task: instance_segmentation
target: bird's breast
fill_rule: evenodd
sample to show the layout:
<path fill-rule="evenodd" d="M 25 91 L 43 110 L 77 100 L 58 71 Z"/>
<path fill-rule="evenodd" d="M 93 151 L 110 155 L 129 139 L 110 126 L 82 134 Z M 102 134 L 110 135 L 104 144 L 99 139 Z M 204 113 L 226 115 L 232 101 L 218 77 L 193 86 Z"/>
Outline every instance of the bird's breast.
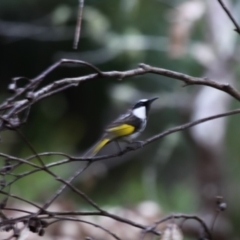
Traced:
<path fill-rule="evenodd" d="M 146 126 L 147 121 L 146 120 L 146 119 L 142 121 L 139 125 L 140 125 L 136 130 L 135 132 L 124 138 L 128 141 L 131 141 L 138 137 L 144 130 Z"/>

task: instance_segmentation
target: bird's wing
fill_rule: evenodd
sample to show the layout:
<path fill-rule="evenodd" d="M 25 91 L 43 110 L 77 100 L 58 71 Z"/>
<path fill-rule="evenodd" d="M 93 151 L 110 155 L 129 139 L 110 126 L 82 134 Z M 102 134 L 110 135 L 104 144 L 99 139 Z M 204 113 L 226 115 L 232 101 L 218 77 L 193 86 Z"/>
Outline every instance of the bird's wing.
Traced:
<path fill-rule="evenodd" d="M 140 119 L 133 115 L 131 110 L 130 110 L 125 114 L 121 115 L 107 127 L 103 135 L 99 141 L 89 150 L 87 152 L 84 156 L 88 157 L 92 157 L 96 155 L 103 147 L 112 141 L 118 138 L 130 135 L 135 132 L 140 128 L 142 123 Z"/>
<path fill-rule="evenodd" d="M 129 135 L 133 133 L 140 127 L 141 123 L 141 121 L 134 116 L 131 112 L 132 111 L 128 111 L 126 114 L 122 115 L 110 124 L 105 131 L 108 136 L 109 134 L 112 138 L 116 138 L 125 136 Z"/>
<path fill-rule="evenodd" d="M 136 127 L 132 126 L 132 117 L 131 111 L 129 111 L 125 114 L 121 115 L 106 128 L 105 132 L 99 141 L 90 149 L 86 152 L 84 156 L 87 157 L 92 157 L 96 155 L 103 147 L 113 140 L 120 137 L 125 136 L 132 134 L 135 130 L 135 128 Z"/>

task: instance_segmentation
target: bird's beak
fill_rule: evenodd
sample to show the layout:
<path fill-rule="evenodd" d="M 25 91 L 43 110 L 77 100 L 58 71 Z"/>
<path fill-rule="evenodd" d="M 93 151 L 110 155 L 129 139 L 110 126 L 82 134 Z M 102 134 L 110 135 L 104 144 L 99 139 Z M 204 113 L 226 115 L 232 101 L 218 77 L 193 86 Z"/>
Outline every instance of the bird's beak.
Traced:
<path fill-rule="evenodd" d="M 148 99 L 148 103 L 150 104 L 157 99 L 159 98 L 157 97 L 153 97 L 155 98 Z"/>

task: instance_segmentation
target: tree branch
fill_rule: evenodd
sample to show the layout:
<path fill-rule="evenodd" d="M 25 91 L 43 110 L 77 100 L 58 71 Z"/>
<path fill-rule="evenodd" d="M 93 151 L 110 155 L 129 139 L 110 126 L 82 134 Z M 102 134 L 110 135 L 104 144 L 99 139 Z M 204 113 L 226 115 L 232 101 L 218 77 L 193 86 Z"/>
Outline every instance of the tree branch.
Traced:
<path fill-rule="evenodd" d="M 225 5 L 222 0 L 218 0 L 219 3 L 228 16 L 230 20 L 231 20 L 235 27 L 234 31 L 235 30 L 239 35 L 240 33 L 240 27 L 239 25 L 231 13 Z"/>

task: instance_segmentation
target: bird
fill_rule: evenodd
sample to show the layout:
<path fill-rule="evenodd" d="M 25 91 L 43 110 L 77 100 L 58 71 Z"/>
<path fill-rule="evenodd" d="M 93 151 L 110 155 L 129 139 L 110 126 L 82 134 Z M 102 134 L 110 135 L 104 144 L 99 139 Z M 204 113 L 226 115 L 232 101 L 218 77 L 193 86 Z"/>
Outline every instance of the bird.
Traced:
<path fill-rule="evenodd" d="M 104 147 L 108 144 L 113 141 L 119 141 L 123 142 L 132 143 L 134 139 L 136 139 L 144 130 L 146 126 L 148 119 L 149 112 L 151 105 L 158 97 L 154 97 L 149 99 L 141 99 L 134 104 L 131 108 L 127 110 L 127 112 L 121 115 L 114 121 L 108 125 L 99 141 L 84 154 L 85 157 L 93 157 Z"/>

